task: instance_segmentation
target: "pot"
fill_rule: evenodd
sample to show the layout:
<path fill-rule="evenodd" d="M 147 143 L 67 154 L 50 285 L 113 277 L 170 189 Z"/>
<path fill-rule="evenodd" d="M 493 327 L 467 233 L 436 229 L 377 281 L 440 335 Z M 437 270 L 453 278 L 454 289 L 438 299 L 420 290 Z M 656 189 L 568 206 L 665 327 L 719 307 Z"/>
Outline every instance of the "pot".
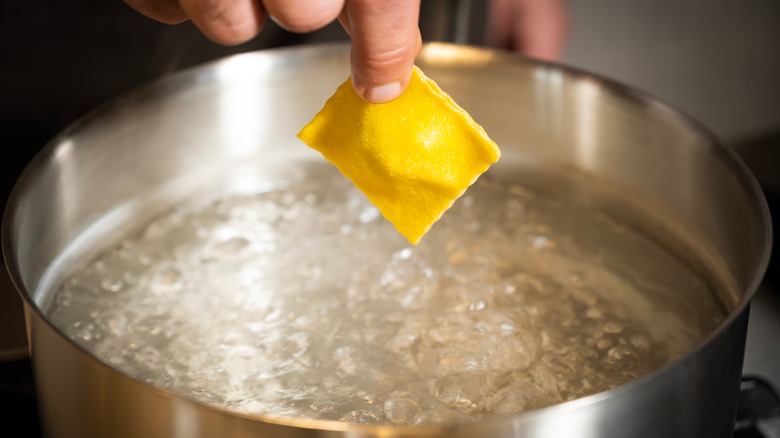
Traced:
<path fill-rule="evenodd" d="M 286 164 L 322 158 L 301 145 L 283 147 L 314 114 L 349 73 L 349 46 L 339 44 L 274 50 L 238 55 L 181 72 L 125 94 L 93 111 L 59 135 L 28 166 L 11 194 L 2 229 L 3 251 L 12 279 L 24 299 L 29 344 L 45 433 L 51 437 L 303 437 L 480 436 L 503 437 L 729 437 L 733 430 L 745 343 L 749 303 L 765 271 L 770 251 L 771 230 L 767 206 L 757 183 L 738 157 L 698 123 L 648 95 L 592 74 L 507 53 L 445 44 L 425 44 L 417 64 L 473 116 L 502 148 L 503 157 L 492 171 L 511 177 L 553 174 L 583 193 L 618 190 L 629 195 L 635 211 L 652 218 L 653 227 L 676 237 L 669 243 L 695 253 L 699 263 L 726 292 L 720 298 L 731 310 L 715 330 L 686 354 L 654 372 L 611 390 L 546 408 L 474 424 L 421 427 L 362 426 L 332 421 L 286 419 L 233 413 L 190 400 L 125 375 L 100 360 L 65 336 L 47 317 L 53 275 L 76 259 L 95 255 L 82 245 L 87 230 L 91 241 L 116 238 L 198 187 L 230 187 L 240 191 L 291 176 Z M 217 170 L 231 167 L 228 175 Z"/>

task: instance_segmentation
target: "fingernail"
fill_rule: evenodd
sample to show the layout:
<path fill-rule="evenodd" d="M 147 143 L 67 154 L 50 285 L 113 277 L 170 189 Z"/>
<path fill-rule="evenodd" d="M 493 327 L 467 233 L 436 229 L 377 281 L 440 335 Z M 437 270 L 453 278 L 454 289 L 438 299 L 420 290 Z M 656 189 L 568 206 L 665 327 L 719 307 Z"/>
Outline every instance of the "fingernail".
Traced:
<path fill-rule="evenodd" d="M 399 81 L 390 83 L 367 89 L 365 92 L 365 99 L 371 103 L 385 103 L 393 100 L 401 94 L 401 85 Z"/>

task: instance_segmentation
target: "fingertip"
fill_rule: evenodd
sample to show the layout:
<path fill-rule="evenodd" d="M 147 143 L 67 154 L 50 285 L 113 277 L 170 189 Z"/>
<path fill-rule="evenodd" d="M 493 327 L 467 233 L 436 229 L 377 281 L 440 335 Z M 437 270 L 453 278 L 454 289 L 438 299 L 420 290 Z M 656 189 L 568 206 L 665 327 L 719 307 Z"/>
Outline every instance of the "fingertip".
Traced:
<path fill-rule="evenodd" d="M 228 4 L 206 0 L 180 0 L 181 7 L 187 14 L 191 20 L 205 36 L 217 43 L 228 46 L 237 45 L 249 41 L 260 33 L 265 20 L 264 11 L 259 1 L 251 0 L 239 0 Z"/>
<path fill-rule="evenodd" d="M 264 0 L 264 6 L 269 15 L 279 26 L 288 31 L 298 33 L 305 33 L 314 31 L 322 28 L 334 21 L 340 14 L 344 8 L 344 0 L 320 0 L 316 2 L 312 2 L 308 0 Z"/>
<path fill-rule="evenodd" d="M 366 88 L 362 96 L 364 100 L 370 103 L 378 104 L 390 102 L 400 96 L 403 90 L 400 82 L 393 82 L 387 84 Z"/>
<path fill-rule="evenodd" d="M 235 21 L 215 29 L 210 33 L 209 38 L 222 45 L 231 46 L 242 44 L 249 41 L 258 35 L 261 31 L 265 22 L 265 16 L 259 16 L 251 17 L 251 16 L 241 21 Z"/>
<path fill-rule="evenodd" d="M 394 100 L 401 96 L 408 87 L 411 80 L 412 72 L 414 66 L 413 62 L 406 71 L 399 79 L 393 80 L 389 80 L 386 82 L 371 80 L 371 76 L 362 75 L 355 72 L 355 67 L 353 64 L 352 84 L 354 89 L 360 98 L 369 103 L 375 104 L 386 103 Z"/>

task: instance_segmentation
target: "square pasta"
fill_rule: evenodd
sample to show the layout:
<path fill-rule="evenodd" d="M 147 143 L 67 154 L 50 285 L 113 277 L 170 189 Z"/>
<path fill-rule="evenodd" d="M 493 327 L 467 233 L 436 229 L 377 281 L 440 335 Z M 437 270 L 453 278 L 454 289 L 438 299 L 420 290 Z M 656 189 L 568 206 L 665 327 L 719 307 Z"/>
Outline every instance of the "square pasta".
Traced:
<path fill-rule="evenodd" d="M 500 150 L 468 113 L 415 66 L 407 89 L 396 99 L 388 103 L 369 104 L 358 97 L 349 77 L 327 101 L 322 109 L 299 133 L 298 137 L 310 147 L 318 151 L 357 187 L 394 227 L 413 244 L 417 244 L 444 212 L 500 157 Z"/>

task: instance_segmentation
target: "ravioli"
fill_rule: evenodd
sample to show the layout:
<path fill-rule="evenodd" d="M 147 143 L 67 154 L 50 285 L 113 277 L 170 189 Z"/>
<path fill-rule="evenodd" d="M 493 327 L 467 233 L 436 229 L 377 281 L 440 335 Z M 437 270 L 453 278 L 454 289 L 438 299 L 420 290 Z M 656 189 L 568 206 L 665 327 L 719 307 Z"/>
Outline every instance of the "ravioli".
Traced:
<path fill-rule="evenodd" d="M 416 245 L 429 230 L 478 177 L 500 158 L 500 149 L 479 124 L 432 80 L 415 66 L 407 89 L 396 99 L 388 103 L 370 104 L 359 98 L 352 86 L 350 77 L 340 85 L 321 110 L 299 133 L 298 137 L 311 148 L 318 151 L 358 188 L 381 213 L 411 243 Z"/>

